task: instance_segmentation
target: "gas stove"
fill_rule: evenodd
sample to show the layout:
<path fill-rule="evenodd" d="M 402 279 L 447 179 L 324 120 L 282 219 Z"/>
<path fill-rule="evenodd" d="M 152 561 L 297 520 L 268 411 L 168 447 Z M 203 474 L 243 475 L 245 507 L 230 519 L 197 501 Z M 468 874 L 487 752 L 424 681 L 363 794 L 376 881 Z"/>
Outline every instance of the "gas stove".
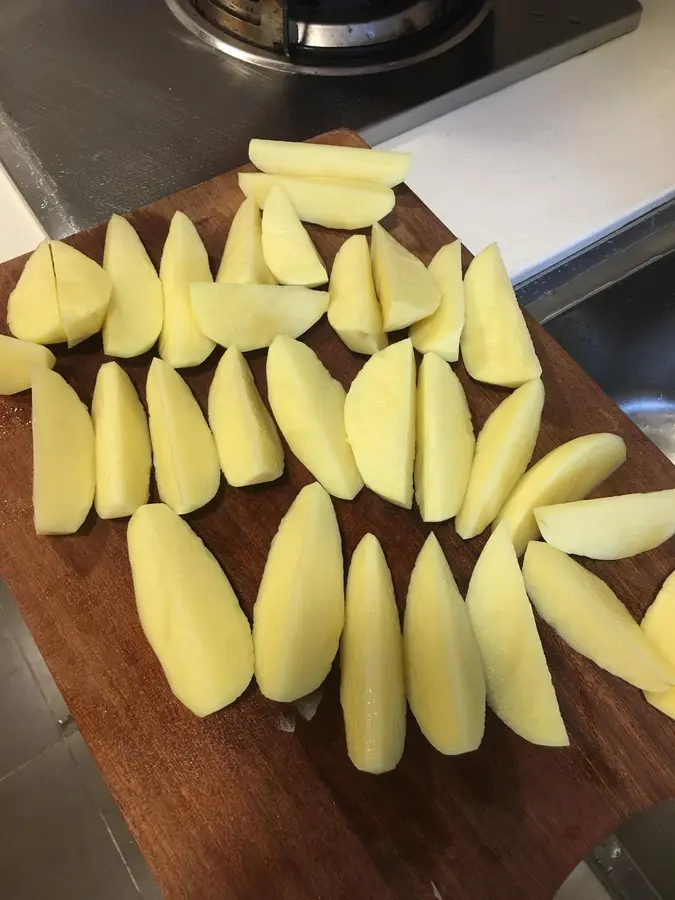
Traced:
<path fill-rule="evenodd" d="M 5 3 L 0 21 L 0 158 L 50 235 L 58 237 L 102 221 L 114 211 L 126 211 L 245 162 L 251 136 L 297 140 L 341 126 L 354 128 L 373 144 L 636 28 L 641 10 L 638 0 L 437 0 L 143 0 L 52 0 L 22 0 L 22 4 Z"/>

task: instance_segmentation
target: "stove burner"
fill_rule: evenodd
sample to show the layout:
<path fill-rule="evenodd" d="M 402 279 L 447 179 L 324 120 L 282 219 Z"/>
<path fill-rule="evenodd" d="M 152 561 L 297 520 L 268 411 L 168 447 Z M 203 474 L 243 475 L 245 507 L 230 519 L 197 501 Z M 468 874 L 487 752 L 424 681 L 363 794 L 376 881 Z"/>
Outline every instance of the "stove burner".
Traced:
<path fill-rule="evenodd" d="M 315 74 L 338 75 L 361 74 L 402 68 L 444 52 L 470 35 L 486 17 L 491 6 L 490 0 L 342 0 L 165 0 L 171 10 L 189 29 L 216 48 L 245 61 L 279 70 Z"/>

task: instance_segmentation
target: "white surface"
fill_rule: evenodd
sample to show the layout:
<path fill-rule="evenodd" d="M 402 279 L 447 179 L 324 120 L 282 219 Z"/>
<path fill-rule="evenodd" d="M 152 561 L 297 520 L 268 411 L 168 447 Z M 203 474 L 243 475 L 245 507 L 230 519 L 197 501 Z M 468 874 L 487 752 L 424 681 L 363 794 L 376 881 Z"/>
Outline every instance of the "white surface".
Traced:
<path fill-rule="evenodd" d="M 474 253 L 497 239 L 513 280 L 520 280 L 559 260 L 675 194 L 675 0 L 643 0 L 644 12 L 641 24 L 635 32 L 435 120 L 380 146 L 413 152 L 413 170 L 407 181 L 416 193 Z"/>
<path fill-rule="evenodd" d="M 645 11 L 638 31 L 447 115 L 387 142 L 384 147 L 409 150 L 415 155 L 409 184 L 474 253 L 496 239 L 500 244 L 511 275 L 516 281 L 546 267 L 675 194 L 675 0 L 643 0 Z M 0 167 L 0 261 L 34 248 L 43 236 L 42 230 Z"/>

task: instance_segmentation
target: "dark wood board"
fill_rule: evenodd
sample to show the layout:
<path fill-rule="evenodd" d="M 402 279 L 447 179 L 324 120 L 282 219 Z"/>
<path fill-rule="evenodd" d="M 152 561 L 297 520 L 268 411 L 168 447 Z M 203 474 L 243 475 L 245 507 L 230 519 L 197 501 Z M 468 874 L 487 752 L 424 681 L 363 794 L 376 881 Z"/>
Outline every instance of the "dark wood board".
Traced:
<path fill-rule="evenodd" d="M 675 724 L 647 705 L 639 692 L 580 658 L 542 624 L 542 635 L 572 743 L 568 750 L 538 748 L 516 737 L 489 712 L 484 743 L 476 753 L 446 759 L 427 745 L 410 715 L 405 758 L 394 773 L 377 777 L 357 773 L 347 758 L 334 672 L 314 720 L 298 718 L 293 734 L 279 729 L 281 707 L 262 699 L 253 685 L 236 704 L 202 721 L 173 699 L 137 621 L 125 544 L 126 521 L 100 521 L 92 514 L 78 535 L 56 538 L 36 537 L 32 524 L 30 396 L 0 397 L 0 569 L 139 844 L 168 900 L 434 900 L 433 882 L 442 898 L 549 899 L 576 863 L 618 822 L 675 792 Z M 603 493 L 675 487 L 674 467 L 536 323 L 529 321 L 548 393 L 535 458 L 574 436 L 605 429 L 625 436 L 629 461 L 601 488 Z M 251 613 L 270 541 L 298 489 L 312 478 L 289 452 L 282 482 L 248 491 L 222 486 L 214 501 L 187 519 L 222 563 L 247 613 Z M 216 268 L 233 214 L 242 198 L 232 172 L 136 211 L 129 216 L 157 264 L 173 211 L 180 208 L 193 218 Z M 364 533 L 371 530 L 383 541 L 401 606 L 413 562 L 429 530 L 416 512 L 397 509 L 364 490 L 355 502 L 335 501 L 347 559 Z M 655 551 L 622 562 L 590 564 L 617 592 L 636 616 L 642 614 L 673 567 L 673 541 Z M 426 262 L 452 236 L 409 189 L 400 187 L 396 209 L 384 224 Z M 60 351 L 57 368 L 88 403 L 103 355 L 98 337 L 70 352 Z M 363 362 L 343 346 L 324 320 L 305 337 L 336 377 L 347 386 Z M 463 591 L 485 537 L 463 543 L 449 522 L 435 528 Z M 458 366 L 478 428 L 506 392 L 472 382 Z M 21 257 L 0 267 L 1 329 L 6 332 L 6 299 L 25 262 Z M 203 405 L 220 349 L 199 369 L 182 371 Z M 104 226 L 70 238 L 73 245 L 101 260 Z M 329 264 L 345 234 L 313 227 L 309 230 Z M 143 395 L 150 355 L 122 363 Z M 357 135 L 343 130 L 321 137 L 324 142 L 363 146 Z M 265 388 L 265 353 L 248 354 L 259 386 Z"/>

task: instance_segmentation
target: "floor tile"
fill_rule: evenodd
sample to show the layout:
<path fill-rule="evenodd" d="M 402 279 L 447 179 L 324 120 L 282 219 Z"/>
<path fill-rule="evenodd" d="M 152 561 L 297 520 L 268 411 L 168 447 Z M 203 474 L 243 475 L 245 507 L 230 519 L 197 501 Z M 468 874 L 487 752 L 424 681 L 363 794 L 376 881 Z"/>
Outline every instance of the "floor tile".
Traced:
<path fill-rule="evenodd" d="M 555 895 L 554 900 L 611 900 L 610 896 L 585 862 L 581 862 L 572 872 Z"/>
<path fill-rule="evenodd" d="M 60 740 L 61 734 L 48 709 L 43 696 L 28 666 L 23 663 L 19 668 L 0 680 L 0 721 L 2 725 L 0 732 L 0 779 Z"/>
<path fill-rule="evenodd" d="M 61 741 L 0 783 L 0 880 L 3 898 L 14 900 L 116 900 L 139 900 L 139 895 L 98 811 L 82 782 L 67 746 Z"/>
<path fill-rule="evenodd" d="M 12 636 L 11 632 L 4 619 L 4 615 L 0 610 L 0 679 L 13 671 L 21 665 L 23 661 L 23 657 L 17 645 Z"/>

